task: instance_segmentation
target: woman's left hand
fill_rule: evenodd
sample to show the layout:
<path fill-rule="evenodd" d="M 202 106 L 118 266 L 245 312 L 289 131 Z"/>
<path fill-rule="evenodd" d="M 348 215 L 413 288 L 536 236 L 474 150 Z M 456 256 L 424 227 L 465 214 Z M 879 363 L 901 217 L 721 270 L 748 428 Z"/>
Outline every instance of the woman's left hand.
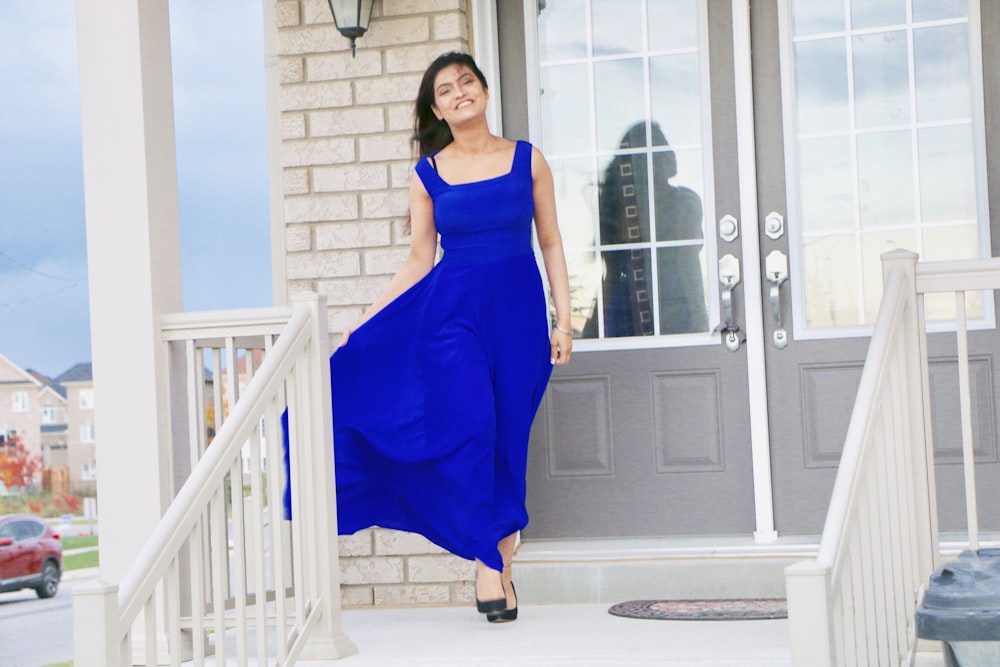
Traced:
<path fill-rule="evenodd" d="M 550 362 L 553 364 L 565 365 L 569 362 L 572 350 L 573 340 L 571 335 L 557 329 L 553 329 L 550 340 L 551 344 L 551 353 Z"/>

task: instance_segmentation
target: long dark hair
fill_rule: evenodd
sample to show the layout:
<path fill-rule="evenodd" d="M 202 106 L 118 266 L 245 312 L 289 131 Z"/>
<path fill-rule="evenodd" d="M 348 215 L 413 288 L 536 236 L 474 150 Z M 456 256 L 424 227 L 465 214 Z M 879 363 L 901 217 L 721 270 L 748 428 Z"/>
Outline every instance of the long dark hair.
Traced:
<path fill-rule="evenodd" d="M 447 123 L 437 118 L 432 108 L 435 101 L 435 89 L 434 85 L 437 74 L 446 67 L 457 64 L 467 66 L 481 83 L 484 89 L 489 89 L 485 77 L 469 54 L 453 51 L 438 56 L 425 71 L 420 84 L 415 106 L 415 117 L 413 141 L 417 143 L 420 157 L 430 155 L 442 149 L 453 141 L 453 135 Z"/>

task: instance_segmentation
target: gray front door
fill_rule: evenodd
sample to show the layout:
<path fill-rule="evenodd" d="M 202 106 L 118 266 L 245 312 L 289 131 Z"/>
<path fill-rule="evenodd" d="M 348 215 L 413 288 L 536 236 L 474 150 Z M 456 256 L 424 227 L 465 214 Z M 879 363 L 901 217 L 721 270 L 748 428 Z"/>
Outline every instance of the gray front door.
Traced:
<path fill-rule="evenodd" d="M 916 251 L 923 261 L 990 256 L 990 239 L 1000 238 L 996 228 L 991 230 L 987 191 L 988 173 L 996 173 L 997 159 L 987 157 L 986 143 L 995 134 L 997 108 L 984 107 L 983 88 L 998 80 L 997 60 L 985 54 L 980 42 L 996 52 L 986 35 L 996 34 L 1000 15 L 994 2 L 975 3 L 920 0 L 852 0 L 847 3 L 770 0 L 750 3 L 755 81 L 777 83 L 754 90 L 757 144 L 767 153 L 758 155 L 758 212 L 761 220 L 781 215 L 785 233 L 769 236 L 766 221 L 760 239 L 763 259 L 777 251 L 789 257 L 789 278 L 778 287 L 782 319 L 790 334 L 784 347 L 773 342 L 777 317 L 766 318 L 769 425 L 776 529 L 782 533 L 816 533 L 822 527 L 881 291 L 881 253 L 898 248 Z M 930 339 L 932 403 L 942 530 L 964 527 L 954 335 L 935 334 Z M 981 478 L 995 481 L 998 475 L 996 438 L 998 341 L 990 305 L 970 300 L 970 317 L 982 318 L 972 339 L 974 349 L 976 446 Z M 980 503 L 983 526 L 1000 527 L 1000 499 L 995 484 L 985 480 Z M 928 317 L 946 327 L 955 310 L 946 297 L 928 300 Z M 764 279 L 765 292 L 775 286 Z"/>
<path fill-rule="evenodd" d="M 985 63 L 976 36 L 997 22 L 994 10 L 980 24 L 977 7 L 920 0 L 712 2 L 701 0 L 528 0 L 534 12 L 525 13 L 520 3 L 499 3 L 505 134 L 532 137 L 552 164 L 571 277 L 577 350 L 570 367 L 556 371 L 533 430 L 529 480 L 530 538 L 735 534 L 818 533 L 822 524 L 880 292 L 879 254 L 894 247 L 912 248 L 928 259 L 989 255 L 984 118 L 977 62 Z M 503 47 L 519 29 L 526 45 L 521 59 Z M 997 365 L 986 352 L 982 374 L 992 388 Z M 996 445 L 981 439 L 983 460 L 996 460 Z M 996 405 L 993 391 L 978 402 L 991 415 Z M 947 383 L 947 357 L 941 357 L 939 379 Z M 517 102 L 518 82 L 528 95 Z"/>
<path fill-rule="evenodd" d="M 720 321 L 743 322 L 741 281 L 742 243 L 738 234 L 721 239 L 716 221 L 727 215 L 739 226 L 738 164 L 731 157 L 735 133 L 732 30 L 725 12 L 718 16 L 697 2 L 581 2 L 540 2 L 534 20 L 527 20 L 519 3 L 499 3 L 502 58 L 516 23 L 526 24 L 527 67 L 507 55 L 502 60 L 505 130 L 509 137 L 527 134 L 544 150 L 555 175 L 560 221 L 570 270 L 577 351 L 570 367 L 556 371 L 535 425 L 529 468 L 530 537 L 624 536 L 694 534 L 750 534 L 756 529 L 747 356 L 740 331 L 731 332 L 731 350 L 713 330 Z M 511 70 L 526 69 L 530 128 L 524 127 L 512 97 Z M 723 290 L 718 262 L 726 257 L 723 274 L 735 277 Z"/>

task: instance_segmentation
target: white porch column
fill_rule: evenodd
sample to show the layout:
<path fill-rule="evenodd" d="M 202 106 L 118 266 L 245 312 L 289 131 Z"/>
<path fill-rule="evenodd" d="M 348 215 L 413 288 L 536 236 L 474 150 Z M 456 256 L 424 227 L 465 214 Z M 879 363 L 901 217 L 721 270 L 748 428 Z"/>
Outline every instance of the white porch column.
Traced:
<path fill-rule="evenodd" d="M 167 395 L 158 396 L 157 387 L 165 387 L 165 347 L 159 339 L 161 313 L 182 310 L 176 168 L 168 12 L 168 0 L 76 0 L 92 343 L 99 470 L 98 493 L 101 548 L 100 576 L 104 582 L 119 583 L 160 518 L 169 496 L 166 444 L 169 433 Z"/>

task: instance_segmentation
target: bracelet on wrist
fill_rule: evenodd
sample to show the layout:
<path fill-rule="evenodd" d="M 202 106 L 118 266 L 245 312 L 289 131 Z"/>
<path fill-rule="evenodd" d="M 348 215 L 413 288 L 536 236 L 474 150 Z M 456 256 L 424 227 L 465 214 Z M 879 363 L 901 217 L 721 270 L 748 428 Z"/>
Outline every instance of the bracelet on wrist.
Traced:
<path fill-rule="evenodd" d="M 562 327 L 557 324 L 554 324 L 553 327 L 556 330 L 567 335 L 572 335 L 572 334 L 571 330 L 566 329 Z"/>

